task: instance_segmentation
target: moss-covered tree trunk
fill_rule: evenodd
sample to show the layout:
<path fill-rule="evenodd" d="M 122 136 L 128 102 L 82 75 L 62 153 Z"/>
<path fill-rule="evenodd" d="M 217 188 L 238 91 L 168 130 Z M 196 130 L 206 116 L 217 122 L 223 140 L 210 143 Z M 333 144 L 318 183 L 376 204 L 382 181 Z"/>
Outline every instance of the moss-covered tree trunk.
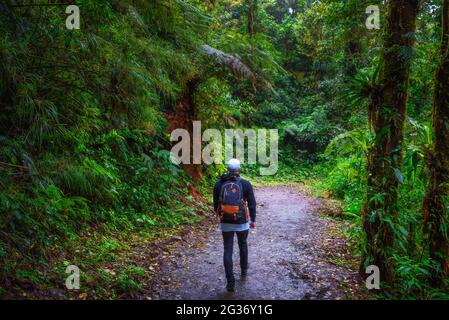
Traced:
<path fill-rule="evenodd" d="M 436 71 L 432 114 L 434 138 L 433 149 L 429 151 L 427 164 L 429 172 L 429 183 L 423 206 L 425 230 L 428 232 L 429 240 L 429 253 L 431 260 L 435 263 L 436 269 L 432 280 L 435 285 L 442 285 L 445 279 L 449 279 L 449 240 L 448 242 L 449 222 L 448 212 L 449 204 L 449 54 L 448 50 L 449 24 L 449 0 L 443 0 L 442 9 L 442 30 L 441 61 Z"/>
<path fill-rule="evenodd" d="M 362 260 L 361 271 L 364 275 L 366 265 L 375 265 L 379 267 L 382 281 L 392 281 L 391 249 L 394 243 L 394 235 L 393 228 L 397 218 L 397 203 L 398 185 L 400 178 L 400 171 L 402 160 L 402 151 L 403 131 L 406 109 L 409 75 L 414 43 L 414 33 L 416 29 L 416 20 L 420 4 L 420 0 L 388 0 L 387 5 L 386 25 L 384 30 L 383 47 L 381 61 L 382 67 L 379 80 L 379 86 L 374 94 L 369 107 L 371 126 L 375 137 L 368 159 L 368 186 L 366 202 L 362 210 L 363 224 L 367 239 L 366 252 Z"/>

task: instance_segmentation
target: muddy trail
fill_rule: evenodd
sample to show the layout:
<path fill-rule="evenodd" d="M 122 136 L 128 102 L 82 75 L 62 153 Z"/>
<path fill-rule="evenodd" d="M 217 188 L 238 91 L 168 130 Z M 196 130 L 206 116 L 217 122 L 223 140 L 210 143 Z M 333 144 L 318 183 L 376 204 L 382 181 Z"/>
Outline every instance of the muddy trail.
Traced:
<path fill-rule="evenodd" d="M 222 299 L 226 300 L 277 299 L 361 299 L 366 298 L 363 284 L 356 270 L 356 262 L 347 246 L 345 237 L 341 235 L 341 229 L 345 227 L 343 223 L 329 218 L 322 214 L 324 201 L 302 194 L 292 187 L 262 187 L 256 189 L 257 209 L 257 228 L 251 231 L 248 238 L 249 254 L 249 273 L 246 280 L 240 280 L 240 272 L 237 239 L 234 239 L 234 272 L 237 278 L 235 292 L 229 294 L 225 289 L 226 279 L 224 275 L 222 237 L 217 225 L 200 232 L 189 239 L 179 239 L 178 244 L 170 249 L 176 258 L 169 259 L 162 264 L 159 274 L 155 275 L 156 282 L 152 284 L 151 299 Z M 186 241 L 195 241 L 194 245 L 186 245 Z"/>

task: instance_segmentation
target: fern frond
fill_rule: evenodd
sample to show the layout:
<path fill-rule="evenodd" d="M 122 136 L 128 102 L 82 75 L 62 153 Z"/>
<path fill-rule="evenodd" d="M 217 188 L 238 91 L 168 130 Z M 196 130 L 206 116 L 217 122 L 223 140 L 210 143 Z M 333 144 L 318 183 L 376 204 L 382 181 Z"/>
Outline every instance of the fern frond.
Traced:
<path fill-rule="evenodd" d="M 245 79 L 250 80 L 254 87 L 257 84 L 261 84 L 270 90 L 275 93 L 273 86 L 266 80 L 254 72 L 243 62 L 239 56 L 235 55 L 231 55 L 212 47 L 208 45 L 202 45 L 200 49 L 205 54 L 213 58 L 216 63 L 223 66 L 227 67 L 236 77 Z"/>

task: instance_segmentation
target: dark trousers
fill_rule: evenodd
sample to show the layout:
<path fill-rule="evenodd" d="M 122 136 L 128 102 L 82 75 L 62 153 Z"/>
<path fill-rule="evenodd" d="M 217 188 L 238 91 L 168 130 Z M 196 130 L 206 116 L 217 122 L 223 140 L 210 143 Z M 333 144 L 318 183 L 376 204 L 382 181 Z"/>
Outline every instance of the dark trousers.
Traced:
<path fill-rule="evenodd" d="M 224 244 L 224 265 L 225 269 L 226 277 L 229 282 L 234 282 L 235 280 L 233 272 L 233 262 L 232 258 L 233 254 L 234 234 L 236 232 L 237 236 L 239 248 L 240 258 L 240 265 L 241 269 L 248 269 L 248 248 L 247 244 L 248 230 L 245 231 L 231 232 L 222 232 Z"/>

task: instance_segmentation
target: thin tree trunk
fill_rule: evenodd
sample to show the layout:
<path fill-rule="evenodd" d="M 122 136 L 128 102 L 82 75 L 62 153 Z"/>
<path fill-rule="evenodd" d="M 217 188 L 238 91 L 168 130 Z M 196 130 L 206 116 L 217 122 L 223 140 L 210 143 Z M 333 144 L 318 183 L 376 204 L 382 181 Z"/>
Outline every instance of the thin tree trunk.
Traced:
<path fill-rule="evenodd" d="M 420 0 L 388 0 L 387 5 L 388 10 L 386 20 L 383 51 L 381 61 L 382 65 L 379 87 L 371 101 L 369 109 L 372 114 L 370 125 L 374 132 L 375 139 L 369 155 L 368 162 L 367 199 L 362 214 L 364 228 L 367 238 L 367 250 L 361 264 L 361 271 L 363 275 L 367 265 L 375 265 L 379 267 L 381 274 L 381 280 L 388 282 L 392 280 L 392 271 L 391 250 L 394 243 L 394 235 L 393 228 L 397 218 L 397 205 L 398 183 L 402 161 L 402 152 L 403 130 L 406 113 L 406 108 L 409 74 L 414 43 L 414 33 L 416 29 L 416 20 L 419 9 Z"/>
<path fill-rule="evenodd" d="M 291 4 L 291 7 L 292 11 L 291 15 L 294 17 L 296 16 L 298 12 L 299 6 L 298 0 L 293 0 Z"/>
<path fill-rule="evenodd" d="M 358 37 L 358 33 L 352 32 L 347 34 L 348 38 L 351 37 L 351 39 L 347 39 L 346 43 L 345 52 L 345 68 L 344 72 L 347 79 L 349 79 L 356 75 L 359 63 L 361 50 L 361 45 L 360 40 Z"/>
<path fill-rule="evenodd" d="M 432 281 L 434 285 L 443 285 L 445 279 L 449 279 L 449 254 L 448 227 L 449 219 L 448 215 L 449 197 L 449 150 L 448 146 L 449 136 L 449 54 L 448 50 L 449 20 L 449 0 L 443 0 L 442 7 L 442 30 L 441 53 L 441 61 L 436 71 L 432 114 L 434 138 L 433 149 L 429 151 L 427 158 L 427 165 L 429 172 L 429 183 L 423 206 L 424 220 L 424 229 L 428 232 L 429 240 L 429 255 L 431 260 L 435 263 L 437 271 L 433 275 Z"/>
<path fill-rule="evenodd" d="M 351 1 L 351 0 L 344 3 L 349 9 L 349 11 L 345 17 L 344 17 L 346 21 L 349 21 L 349 26 L 346 31 L 344 36 L 345 40 L 344 62 L 345 64 L 344 69 L 344 73 L 347 81 L 351 78 L 356 75 L 358 67 L 359 67 L 361 51 L 362 51 L 361 36 L 360 24 L 357 20 L 355 24 L 353 20 L 362 9 L 364 5 L 361 0 Z"/>
<path fill-rule="evenodd" d="M 252 36 L 255 34 L 255 26 L 254 28 L 255 22 L 255 18 L 257 7 L 257 0 L 247 0 L 248 11 L 247 18 L 247 30 L 249 35 Z"/>

